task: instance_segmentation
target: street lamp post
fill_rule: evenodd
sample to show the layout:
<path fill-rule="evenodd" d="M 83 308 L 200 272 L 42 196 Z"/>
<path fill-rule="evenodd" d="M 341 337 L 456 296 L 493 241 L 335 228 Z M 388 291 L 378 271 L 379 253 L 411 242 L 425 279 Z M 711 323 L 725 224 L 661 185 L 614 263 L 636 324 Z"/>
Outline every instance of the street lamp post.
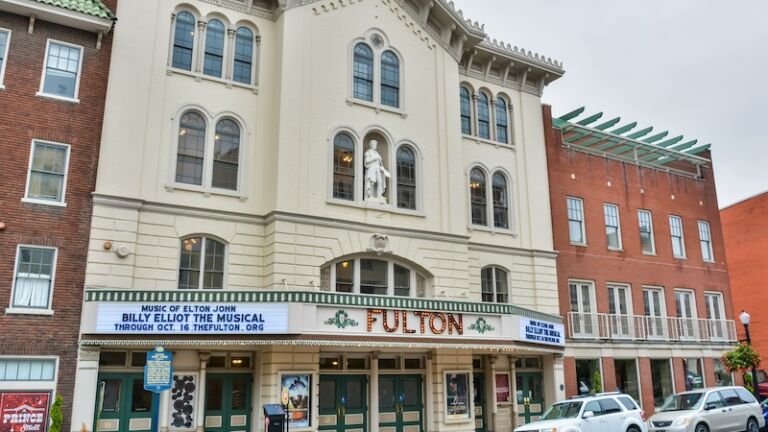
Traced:
<path fill-rule="evenodd" d="M 748 346 L 751 346 L 751 339 L 749 329 L 749 327 L 751 316 L 745 311 L 743 309 L 739 317 L 744 327 L 745 331 L 745 340 Z M 755 396 L 759 401 L 759 392 L 757 378 L 756 367 L 754 363 L 752 365 L 752 375 L 753 391 Z"/>

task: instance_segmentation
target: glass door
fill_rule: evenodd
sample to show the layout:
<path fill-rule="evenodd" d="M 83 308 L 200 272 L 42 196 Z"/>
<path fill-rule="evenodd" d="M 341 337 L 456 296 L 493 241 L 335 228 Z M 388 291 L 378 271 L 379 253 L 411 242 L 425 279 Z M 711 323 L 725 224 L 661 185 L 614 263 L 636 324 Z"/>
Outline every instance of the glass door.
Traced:
<path fill-rule="evenodd" d="M 485 411 L 486 400 L 485 391 L 485 375 L 481 372 L 475 372 L 473 375 L 473 389 L 474 393 L 473 398 L 473 405 L 475 416 L 475 432 L 486 432 Z"/>
<path fill-rule="evenodd" d="M 248 432 L 250 423 L 252 376 L 248 374 L 210 374 L 206 377 L 205 412 L 205 430 L 213 432 Z"/>
<path fill-rule="evenodd" d="M 722 294 L 718 293 L 710 293 L 705 294 L 706 316 L 708 321 L 709 337 L 715 339 L 724 339 L 725 335 L 724 311 L 723 307 Z"/>
<path fill-rule="evenodd" d="M 367 431 L 367 419 L 368 407 L 367 403 L 368 383 L 367 377 L 359 375 L 321 375 L 320 379 L 319 400 L 319 431 L 335 431 L 339 432 L 350 431 Z"/>
<path fill-rule="evenodd" d="M 696 337 L 695 324 L 696 313 L 693 292 L 689 291 L 675 290 L 678 322 L 678 330 L 681 339 L 693 339 Z"/>
<path fill-rule="evenodd" d="M 596 323 L 595 304 L 593 293 L 593 288 L 590 283 L 574 282 L 569 283 L 570 300 L 571 320 L 572 330 L 574 335 L 589 336 L 595 336 L 597 327 Z"/>
<path fill-rule="evenodd" d="M 516 398 L 518 407 L 519 417 L 523 424 L 527 424 L 531 422 L 536 421 L 543 412 L 544 403 L 543 392 L 543 376 L 542 372 L 516 372 L 517 393 Z"/>
<path fill-rule="evenodd" d="M 628 286 L 616 285 L 608 285 L 609 303 L 609 312 L 611 335 L 617 338 L 629 338 L 630 334 L 631 324 L 629 314 L 631 307 L 631 300 Z"/>
<path fill-rule="evenodd" d="M 379 380 L 379 422 L 380 430 L 387 430 L 393 432 L 423 432 L 423 414 L 422 375 L 380 375 Z"/>
<path fill-rule="evenodd" d="M 663 338 L 665 334 L 663 303 L 663 291 L 659 289 L 649 288 L 644 288 L 643 292 L 645 323 L 645 331 L 648 338 Z"/>
<path fill-rule="evenodd" d="M 143 374 L 119 373 L 101 373 L 98 377 L 95 424 L 94 431 L 136 432 L 151 431 L 152 403 L 153 398 L 158 396 L 143 389 Z"/>

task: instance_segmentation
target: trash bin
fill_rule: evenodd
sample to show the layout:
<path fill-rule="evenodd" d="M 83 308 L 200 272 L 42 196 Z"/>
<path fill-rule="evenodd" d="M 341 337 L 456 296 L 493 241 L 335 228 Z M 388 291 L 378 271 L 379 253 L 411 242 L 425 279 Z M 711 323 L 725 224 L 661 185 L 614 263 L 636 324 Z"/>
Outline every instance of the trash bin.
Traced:
<path fill-rule="evenodd" d="M 284 432 L 285 412 L 282 406 L 278 404 L 265 404 L 263 408 L 265 419 L 265 432 Z"/>

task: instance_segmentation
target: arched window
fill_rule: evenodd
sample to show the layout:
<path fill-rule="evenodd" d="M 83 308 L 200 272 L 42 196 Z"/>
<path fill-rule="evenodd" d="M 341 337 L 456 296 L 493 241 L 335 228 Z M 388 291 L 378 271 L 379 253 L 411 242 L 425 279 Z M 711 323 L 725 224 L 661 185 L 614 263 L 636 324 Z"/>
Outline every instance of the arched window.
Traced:
<path fill-rule="evenodd" d="M 507 104 L 502 97 L 497 98 L 495 110 L 496 110 L 496 140 L 503 143 L 509 143 L 508 134 L 508 123 Z"/>
<path fill-rule="evenodd" d="M 381 57 L 381 104 L 397 108 L 399 107 L 400 75 L 400 69 L 398 57 L 392 51 L 388 50 L 383 53 Z"/>
<path fill-rule="evenodd" d="M 201 115 L 194 111 L 190 111 L 183 114 L 180 121 L 177 155 L 176 176 L 176 182 L 197 185 L 202 185 L 203 169 L 205 154 L 205 143 L 206 125 L 205 121 Z"/>
<path fill-rule="evenodd" d="M 240 129 L 234 121 L 230 119 L 222 119 L 217 123 L 215 132 L 214 141 L 212 181 L 212 187 L 233 190 L 237 190 L 238 182 L 239 151 L 240 143 Z"/>
<path fill-rule="evenodd" d="M 465 87 L 460 87 L 460 99 L 461 121 L 461 129 L 463 134 L 470 135 L 472 131 L 471 122 L 472 124 L 471 109 L 471 98 L 469 90 Z"/>
<path fill-rule="evenodd" d="M 195 31 L 196 21 L 194 16 L 190 12 L 182 11 L 177 14 L 175 26 L 172 62 L 172 67 L 191 71 L 192 67 L 194 41 L 195 37 Z"/>
<path fill-rule="evenodd" d="M 507 229 L 509 227 L 508 214 L 508 194 L 507 181 L 504 175 L 498 172 L 495 172 L 492 178 L 492 191 L 493 207 L 494 227 Z"/>
<path fill-rule="evenodd" d="M 225 258 L 225 244 L 207 237 L 198 236 L 183 239 L 181 242 L 178 289 L 223 289 Z"/>
<path fill-rule="evenodd" d="M 354 201 L 354 189 L 355 169 L 354 165 L 355 143 L 351 136 L 345 133 L 339 133 L 334 139 L 333 176 L 333 197 L 341 199 Z"/>
<path fill-rule="evenodd" d="M 373 101 L 373 81 L 374 77 L 373 60 L 373 53 L 370 47 L 366 44 L 361 42 L 355 45 L 354 51 L 353 72 L 353 97 L 359 99 L 371 102 Z"/>
<path fill-rule="evenodd" d="M 507 272 L 499 267 L 493 266 L 482 268 L 481 273 L 481 283 L 482 301 L 492 303 L 508 303 Z"/>
<path fill-rule="evenodd" d="M 426 292 L 426 277 L 415 270 L 397 262 L 376 257 L 362 257 L 341 260 L 324 266 L 321 270 L 321 290 L 385 296 L 412 297 L 424 297 Z"/>
<path fill-rule="evenodd" d="M 484 172 L 478 168 L 473 168 L 470 173 L 470 181 L 469 185 L 470 189 L 471 207 L 471 216 L 472 224 L 477 225 L 487 225 L 487 209 L 486 186 L 486 178 Z"/>
<path fill-rule="evenodd" d="M 248 27 L 241 27 L 237 29 L 235 37 L 235 45 L 233 75 L 233 80 L 241 83 L 248 84 L 252 84 L 252 75 L 254 36 L 253 32 Z"/>
<path fill-rule="evenodd" d="M 203 73 L 210 76 L 221 78 L 222 76 L 224 49 L 225 32 L 226 30 L 224 24 L 220 21 L 216 19 L 212 19 L 207 23 L 205 50 Z"/>
<path fill-rule="evenodd" d="M 400 146 L 397 152 L 397 204 L 398 208 L 402 208 L 416 210 L 416 161 L 414 152 L 409 146 Z"/>
<path fill-rule="evenodd" d="M 487 95 L 483 92 L 479 92 L 477 102 L 478 131 L 478 137 L 486 139 L 490 139 L 490 119 L 489 100 Z"/>

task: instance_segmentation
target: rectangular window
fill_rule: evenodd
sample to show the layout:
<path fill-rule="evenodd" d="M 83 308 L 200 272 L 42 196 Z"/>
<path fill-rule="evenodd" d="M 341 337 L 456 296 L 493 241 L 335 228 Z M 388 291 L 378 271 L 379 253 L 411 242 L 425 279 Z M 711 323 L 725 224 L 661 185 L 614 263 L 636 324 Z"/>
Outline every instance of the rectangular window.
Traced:
<path fill-rule="evenodd" d="M 79 46 L 51 40 L 49 38 L 45 58 L 45 64 L 41 86 L 40 94 L 53 97 L 73 100 L 77 100 L 82 61 L 83 48 Z"/>
<path fill-rule="evenodd" d="M 607 243 L 609 249 L 618 250 L 622 249 L 619 214 L 619 209 L 617 205 L 611 204 L 604 204 L 604 209 Z"/>
<path fill-rule="evenodd" d="M 674 393 L 670 359 L 651 359 L 651 377 L 653 389 L 654 405 L 658 407 L 662 406 L 667 397 Z"/>
<path fill-rule="evenodd" d="M 584 245 L 586 242 L 584 224 L 583 202 L 580 198 L 567 197 L 567 208 L 569 227 L 570 243 L 575 244 Z"/>
<path fill-rule="evenodd" d="M 655 254 L 655 245 L 653 231 L 652 215 L 650 211 L 644 210 L 638 210 L 638 218 L 642 252 L 645 254 Z"/>
<path fill-rule="evenodd" d="M 4 82 L 4 77 L 6 61 L 8 54 L 10 42 L 10 37 L 11 33 L 10 30 L 0 28 L 0 88 L 4 88 L 3 84 Z"/>
<path fill-rule="evenodd" d="M 636 359 L 614 359 L 615 381 L 618 389 L 623 393 L 630 395 L 637 401 L 642 403 L 642 399 L 640 398 L 639 377 Z"/>
<path fill-rule="evenodd" d="M 594 288 L 591 282 L 569 282 L 570 307 L 571 329 L 574 335 L 586 337 L 593 337 L 597 335 L 597 316 L 595 313 L 595 307 Z"/>
<path fill-rule="evenodd" d="M 630 315 L 631 305 L 631 298 L 629 286 L 623 285 L 608 285 L 609 307 L 609 317 L 611 336 L 618 338 L 625 338 L 630 337 L 631 323 Z"/>
<path fill-rule="evenodd" d="M 603 391 L 602 386 L 598 384 L 598 379 L 601 384 L 602 382 L 599 359 L 595 358 L 596 359 L 576 359 L 576 382 L 579 395 L 586 395 L 592 393 L 599 393 Z"/>
<path fill-rule="evenodd" d="M 644 331 L 648 338 L 662 338 L 666 333 L 666 321 L 665 319 L 663 290 L 659 288 L 643 288 L 644 316 L 645 314 L 644 325 Z"/>
<path fill-rule="evenodd" d="M 55 376 L 56 363 L 56 359 L 37 359 L 15 358 L 0 358 L 0 381 L 53 381 Z"/>
<path fill-rule="evenodd" d="M 697 315 L 695 307 L 694 291 L 684 290 L 675 290 L 675 297 L 677 313 L 677 321 L 676 330 L 680 338 L 685 339 L 691 339 L 696 337 L 696 323 Z"/>
<path fill-rule="evenodd" d="M 723 340 L 727 334 L 727 327 L 726 325 L 723 298 L 721 293 L 706 293 L 704 297 L 705 299 L 706 312 L 708 337 L 714 340 Z"/>
<path fill-rule="evenodd" d="M 674 216 L 670 215 L 669 218 L 670 230 L 672 245 L 673 252 L 673 256 L 676 258 L 682 259 L 686 257 L 685 252 L 683 230 L 682 218 L 678 216 Z"/>
<path fill-rule="evenodd" d="M 70 146 L 66 145 L 40 141 L 33 141 L 28 174 L 26 200 L 50 204 L 64 204 Z"/>
<path fill-rule="evenodd" d="M 685 374 L 685 390 L 688 391 L 695 389 L 701 389 L 705 387 L 703 375 L 703 369 L 700 358 L 683 358 L 683 371 Z"/>
<path fill-rule="evenodd" d="M 719 358 L 713 358 L 714 380 L 714 386 L 729 386 L 733 385 L 733 379 L 732 374 L 725 369 L 721 359 Z"/>
<path fill-rule="evenodd" d="M 16 261 L 16 271 L 11 304 L 11 308 L 28 309 L 50 309 L 52 288 L 55 269 L 56 249 L 30 246 L 19 246 Z"/>
<path fill-rule="evenodd" d="M 701 247 L 702 255 L 703 260 L 709 262 L 714 262 L 711 235 L 710 226 L 709 222 L 705 221 L 698 221 L 699 234 Z"/>

